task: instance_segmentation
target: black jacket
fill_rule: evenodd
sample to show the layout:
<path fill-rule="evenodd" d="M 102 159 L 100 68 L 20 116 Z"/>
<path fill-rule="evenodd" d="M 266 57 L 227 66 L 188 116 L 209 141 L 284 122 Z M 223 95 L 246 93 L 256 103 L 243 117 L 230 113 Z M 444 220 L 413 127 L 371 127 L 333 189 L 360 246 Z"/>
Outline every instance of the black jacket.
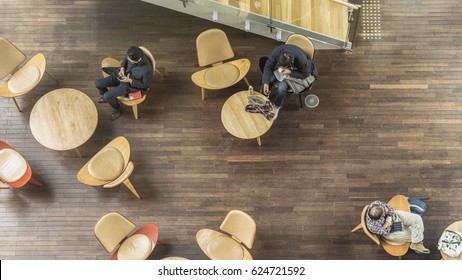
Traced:
<path fill-rule="evenodd" d="M 120 66 L 125 69 L 125 75 L 131 74 L 130 75 L 131 80 L 132 78 L 131 87 L 138 89 L 145 90 L 149 88 L 153 81 L 153 70 L 152 65 L 148 58 L 144 54 L 140 62 L 136 64 L 133 64 L 125 57 Z"/>
<path fill-rule="evenodd" d="M 289 44 L 285 44 L 279 46 L 275 48 L 269 56 L 263 71 L 262 84 L 270 84 L 271 78 L 274 74 L 272 72 L 278 68 L 278 64 L 277 62 L 280 54 L 284 51 L 288 51 L 292 52 L 295 56 L 294 62 L 292 67 L 290 76 L 293 77 L 302 79 L 307 78 L 311 74 L 317 78 L 318 74 L 316 68 L 312 62 L 307 56 L 302 49 L 294 45 Z"/>

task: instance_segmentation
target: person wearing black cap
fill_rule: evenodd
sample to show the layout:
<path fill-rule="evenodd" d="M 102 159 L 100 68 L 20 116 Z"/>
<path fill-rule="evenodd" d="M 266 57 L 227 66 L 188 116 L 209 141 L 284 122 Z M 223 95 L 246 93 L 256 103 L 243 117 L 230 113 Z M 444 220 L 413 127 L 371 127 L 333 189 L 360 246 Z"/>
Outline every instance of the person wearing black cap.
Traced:
<path fill-rule="evenodd" d="M 96 102 L 101 103 L 109 103 L 113 110 L 111 117 L 111 121 L 117 119 L 123 112 L 123 106 L 118 102 L 117 97 L 127 95 L 128 93 L 143 90 L 147 90 L 150 86 L 153 80 L 153 70 L 151 63 L 142 50 L 136 46 L 131 46 L 128 51 L 119 68 L 113 70 L 108 77 L 100 79 L 95 82 L 95 85 L 102 97 Z M 109 90 L 108 87 L 114 87 Z"/>

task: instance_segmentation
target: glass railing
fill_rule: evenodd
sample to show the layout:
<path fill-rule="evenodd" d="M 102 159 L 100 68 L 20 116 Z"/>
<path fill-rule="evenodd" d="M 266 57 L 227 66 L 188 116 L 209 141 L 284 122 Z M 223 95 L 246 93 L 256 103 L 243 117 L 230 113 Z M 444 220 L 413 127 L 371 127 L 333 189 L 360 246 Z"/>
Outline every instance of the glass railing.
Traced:
<path fill-rule="evenodd" d="M 203 18 L 215 21 L 264 36 L 284 41 L 291 33 L 298 33 L 310 37 L 314 42 L 317 48 L 334 49 L 338 48 L 347 49 L 352 49 L 357 21 L 359 17 L 360 7 L 343 0 L 142 0 L 147 2 Z M 352 28 L 352 22 L 356 22 Z"/>

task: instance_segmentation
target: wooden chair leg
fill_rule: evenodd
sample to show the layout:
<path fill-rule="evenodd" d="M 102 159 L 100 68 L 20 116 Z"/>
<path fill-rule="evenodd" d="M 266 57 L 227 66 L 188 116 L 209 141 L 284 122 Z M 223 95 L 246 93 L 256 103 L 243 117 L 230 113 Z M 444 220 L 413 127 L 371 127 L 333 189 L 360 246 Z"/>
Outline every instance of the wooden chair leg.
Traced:
<path fill-rule="evenodd" d="M 18 111 L 21 112 L 21 110 L 15 98 L 13 97 L 12 99 Z"/>
<path fill-rule="evenodd" d="M 126 187 L 139 199 L 140 199 L 140 196 L 139 196 L 131 182 L 130 183 L 129 179 L 127 179 L 123 182 Z"/>
<path fill-rule="evenodd" d="M 203 88 L 201 88 L 202 100 L 203 102 L 205 100 L 206 96 L 205 89 Z"/>
<path fill-rule="evenodd" d="M 38 186 L 43 186 L 43 183 L 42 183 L 36 179 L 34 178 L 30 178 L 29 182 Z"/>
<path fill-rule="evenodd" d="M 163 79 L 164 77 L 164 75 L 157 69 L 156 68 L 155 73 L 159 74 Z"/>
<path fill-rule="evenodd" d="M 53 75 L 47 71 L 45 71 L 46 74 L 57 82 L 59 82 L 57 78 Z"/>
<path fill-rule="evenodd" d="M 351 232 L 355 232 L 360 229 L 362 229 L 362 224 L 360 224 L 354 228 Z"/>
<path fill-rule="evenodd" d="M 137 105 L 133 105 L 132 108 L 134 116 L 137 121 L 138 118 L 138 109 Z"/>
<path fill-rule="evenodd" d="M 0 180 L 0 189 L 6 189 L 10 188 L 10 186 Z"/>

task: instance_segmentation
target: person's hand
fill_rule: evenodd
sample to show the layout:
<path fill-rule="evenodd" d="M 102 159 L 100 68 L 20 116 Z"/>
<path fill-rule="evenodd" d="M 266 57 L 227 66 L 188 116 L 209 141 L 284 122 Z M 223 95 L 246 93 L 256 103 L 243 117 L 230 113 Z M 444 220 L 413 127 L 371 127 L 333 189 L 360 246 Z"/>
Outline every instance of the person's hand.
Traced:
<path fill-rule="evenodd" d="M 283 71 L 281 73 L 288 76 L 291 74 L 291 70 L 286 68 L 283 68 Z"/>
<path fill-rule="evenodd" d="M 389 227 L 391 224 L 390 222 L 386 221 L 383 225 L 383 227 L 384 229 Z"/>
<path fill-rule="evenodd" d="M 125 75 L 124 68 L 120 68 L 120 70 L 118 74 L 119 77 L 124 77 Z"/>
<path fill-rule="evenodd" d="M 265 93 L 269 91 L 269 85 L 268 84 L 264 84 L 263 87 L 263 93 Z"/>
<path fill-rule="evenodd" d="M 128 76 L 125 76 L 119 77 L 119 81 L 121 82 L 130 83 L 133 81 L 131 80 L 133 79 L 129 78 L 129 74 Z"/>

